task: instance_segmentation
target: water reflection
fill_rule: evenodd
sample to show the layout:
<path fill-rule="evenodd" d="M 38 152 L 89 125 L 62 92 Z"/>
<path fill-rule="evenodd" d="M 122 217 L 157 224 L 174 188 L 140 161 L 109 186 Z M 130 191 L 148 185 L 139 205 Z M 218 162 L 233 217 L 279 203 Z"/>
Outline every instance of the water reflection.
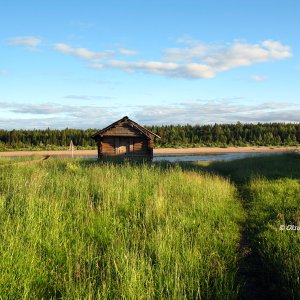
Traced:
<path fill-rule="evenodd" d="M 180 161 L 188 162 L 191 161 L 206 161 L 227 160 L 232 160 L 242 158 L 258 156 L 281 154 L 283 152 L 279 152 L 257 153 L 251 153 L 243 152 L 241 153 L 229 153 L 201 154 L 196 154 L 194 155 L 190 154 L 170 155 L 154 154 L 153 160 L 154 162 L 165 161 L 173 162 Z M 78 156 L 76 157 L 83 158 L 97 158 L 97 156 Z"/>
<path fill-rule="evenodd" d="M 283 152 L 274 152 L 270 153 L 230 153 L 208 154 L 186 155 L 154 155 L 153 161 L 161 161 L 166 160 L 171 162 L 182 161 L 206 161 L 227 160 L 231 160 L 249 157 L 261 156 L 270 155 L 280 154 Z"/>

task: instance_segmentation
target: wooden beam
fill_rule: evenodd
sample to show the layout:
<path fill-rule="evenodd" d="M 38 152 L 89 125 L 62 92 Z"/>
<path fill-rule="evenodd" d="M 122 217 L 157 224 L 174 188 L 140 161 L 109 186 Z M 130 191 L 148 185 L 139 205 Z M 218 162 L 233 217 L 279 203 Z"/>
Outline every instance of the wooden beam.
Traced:
<path fill-rule="evenodd" d="M 98 142 L 98 158 L 100 158 L 100 160 L 103 156 L 102 147 L 102 139 L 99 139 Z"/>

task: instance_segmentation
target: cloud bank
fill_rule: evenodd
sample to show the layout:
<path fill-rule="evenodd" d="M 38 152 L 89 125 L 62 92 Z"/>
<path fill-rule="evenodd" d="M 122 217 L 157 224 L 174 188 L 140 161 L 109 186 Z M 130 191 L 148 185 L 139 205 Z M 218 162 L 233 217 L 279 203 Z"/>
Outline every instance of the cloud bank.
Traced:
<path fill-rule="evenodd" d="M 136 50 L 129 49 L 121 47 L 115 50 L 107 50 L 98 52 L 82 47 L 74 47 L 65 43 L 58 43 L 54 44 L 54 49 L 60 53 L 82 59 L 88 62 L 88 66 L 92 68 L 101 70 L 108 69 L 116 69 L 128 72 L 144 72 L 142 73 L 161 75 L 166 77 L 187 78 L 211 78 L 216 77 L 218 73 L 240 67 L 250 66 L 255 64 L 280 60 L 287 59 L 292 56 L 292 52 L 289 46 L 283 44 L 279 41 L 275 41 L 268 39 L 258 43 L 250 43 L 243 41 L 234 41 L 230 43 L 224 44 L 203 43 L 195 40 L 182 38 L 178 40 L 180 47 L 174 48 L 163 49 L 161 58 L 157 60 L 128 60 L 128 58 L 139 54 Z M 29 49 L 36 49 L 41 44 L 42 39 L 32 36 L 23 36 L 8 39 L 8 44 L 12 46 L 23 46 Z M 261 82 L 264 78 L 256 76 L 251 79 Z"/>
<path fill-rule="evenodd" d="M 90 62 L 89 66 L 96 69 L 117 69 L 129 72 L 141 72 L 166 76 L 166 77 L 189 78 L 213 78 L 219 73 L 235 68 L 249 66 L 260 63 L 286 59 L 291 57 L 292 53 L 290 47 L 285 45 L 278 41 L 268 40 L 253 44 L 240 41 L 235 41 L 229 44 L 207 44 L 191 40 L 179 40 L 183 47 L 173 48 L 163 50 L 161 60 L 150 61 L 148 60 L 130 61 L 122 59 L 110 59 L 120 54 L 128 56 L 137 54 L 137 51 L 121 48 L 117 51 L 108 51 L 97 53 L 85 48 L 74 48 L 66 44 L 61 43 L 55 45 L 55 49 L 63 53 L 85 59 Z M 259 81 L 258 77 L 253 79 Z"/>
<path fill-rule="evenodd" d="M 192 101 L 179 103 L 167 106 L 168 105 L 154 106 L 140 106 L 135 115 L 138 120 L 142 120 L 146 124 L 155 124 L 159 125 L 164 124 L 192 124 L 190 125 L 201 124 L 228 123 L 235 123 L 239 121 L 246 123 L 269 122 L 300 122 L 300 105 L 291 103 L 273 103 L 269 102 L 258 104 L 247 105 L 238 103 L 234 100 L 224 101 L 226 100 L 204 101 L 200 101 Z"/>
<path fill-rule="evenodd" d="M 0 120 L 0 127 L 9 129 L 16 128 L 64 128 L 68 127 L 79 128 L 101 128 L 120 118 L 125 114 L 142 124 L 149 125 L 188 124 L 194 125 L 199 124 L 230 123 L 235 123 L 239 121 L 246 123 L 269 122 L 300 122 L 300 105 L 293 103 L 273 103 L 269 102 L 257 104 L 242 104 L 233 99 L 226 100 L 203 100 L 187 101 L 179 103 L 174 103 L 170 105 L 141 105 L 137 107 L 120 106 L 114 107 L 106 107 L 94 105 L 63 105 L 55 103 L 30 104 L 12 103 L 4 102 L 0 103 L 0 110 L 4 113 L 10 112 L 10 118 Z"/>

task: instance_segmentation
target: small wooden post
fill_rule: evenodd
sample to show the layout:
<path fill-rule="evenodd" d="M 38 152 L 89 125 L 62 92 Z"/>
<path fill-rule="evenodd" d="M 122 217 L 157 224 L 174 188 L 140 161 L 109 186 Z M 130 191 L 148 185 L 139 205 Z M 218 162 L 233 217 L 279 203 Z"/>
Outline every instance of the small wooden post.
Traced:
<path fill-rule="evenodd" d="M 71 151 L 72 159 L 74 156 L 74 145 L 71 139 L 69 150 Z"/>

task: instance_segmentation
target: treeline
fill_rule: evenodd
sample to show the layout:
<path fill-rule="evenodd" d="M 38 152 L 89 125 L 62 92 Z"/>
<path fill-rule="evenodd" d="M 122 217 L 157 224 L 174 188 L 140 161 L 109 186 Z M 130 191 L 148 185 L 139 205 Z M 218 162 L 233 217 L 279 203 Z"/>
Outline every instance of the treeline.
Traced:
<path fill-rule="evenodd" d="M 43 130 L 13 130 L 9 131 L 0 129 L 0 150 L 19 149 L 26 149 L 41 150 L 45 149 L 49 150 L 56 149 L 65 149 L 70 146 L 71 139 L 75 146 L 80 149 L 91 149 L 95 147 L 95 142 L 89 137 L 98 130 L 94 129 L 88 129 L 84 130 L 78 129 L 73 129 L 53 130 L 49 129 Z"/>
<path fill-rule="evenodd" d="M 147 128 L 162 137 L 156 140 L 156 147 L 174 147 L 219 146 L 223 147 L 230 146 L 278 146 L 295 145 L 300 144 L 300 123 L 271 123 L 243 124 L 239 122 L 236 124 L 195 125 L 196 126 L 185 125 L 149 126 Z M 98 130 L 94 129 L 88 129 L 84 130 L 78 129 L 67 129 L 61 130 L 53 130 L 49 129 L 43 130 L 0 130 L 0 150 L 21 149 L 66 149 L 72 140 L 74 145 L 79 149 L 88 149 L 95 148 L 95 142 L 89 137 Z"/>
<path fill-rule="evenodd" d="M 196 126 L 186 125 L 183 126 L 179 125 L 175 126 L 171 125 L 167 126 L 151 126 L 147 128 L 160 136 L 162 138 L 156 144 L 163 147 L 172 146 L 172 147 L 181 145 L 198 146 L 264 146 L 272 145 L 276 146 L 295 145 L 300 144 L 300 123 L 271 123 L 243 124 L 239 122 L 235 124 L 194 125 Z"/>

